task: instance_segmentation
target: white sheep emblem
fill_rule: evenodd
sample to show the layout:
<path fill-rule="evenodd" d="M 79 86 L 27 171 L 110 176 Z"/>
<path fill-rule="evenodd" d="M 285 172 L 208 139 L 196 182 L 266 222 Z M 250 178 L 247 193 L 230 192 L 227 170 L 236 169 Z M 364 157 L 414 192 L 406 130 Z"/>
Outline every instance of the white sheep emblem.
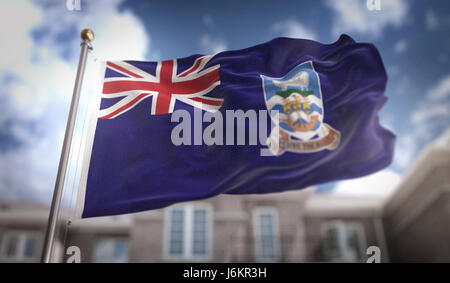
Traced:
<path fill-rule="evenodd" d="M 301 89 L 302 90 L 306 90 L 309 84 L 309 75 L 307 72 L 301 71 L 303 72 L 300 72 L 295 75 L 290 79 L 286 81 L 282 81 L 272 80 L 273 84 L 281 88 L 284 92 L 289 86 L 300 87 Z"/>

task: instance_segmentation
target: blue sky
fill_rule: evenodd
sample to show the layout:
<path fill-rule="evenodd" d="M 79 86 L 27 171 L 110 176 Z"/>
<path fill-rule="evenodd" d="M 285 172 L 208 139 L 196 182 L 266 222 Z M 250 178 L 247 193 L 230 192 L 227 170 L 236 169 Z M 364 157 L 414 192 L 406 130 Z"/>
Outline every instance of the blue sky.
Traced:
<path fill-rule="evenodd" d="M 381 123 L 392 130 L 398 137 L 394 161 L 388 169 L 360 181 L 341 183 L 335 191 L 339 191 L 344 187 L 354 189 L 376 184 L 364 191 L 370 194 L 387 194 L 412 162 L 423 147 L 450 126 L 450 1 L 434 1 L 381 0 L 381 11 L 368 11 L 365 0 L 283 1 L 249 0 L 205 1 L 147 1 L 115 0 L 81 1 L 81 11 L 67 11 L 65 0 L 49 1 L 0 0 L 0 21 L 5 28 L 0 32 L 0 130 L 0 200 L 27 201 L 35 200 L 48 202 L 51 198 L 79 51 L 79 31 L 86 26 L 92 27 L 97 35 L 94 45 L 96 56 L 109 59 L 157 60 L 188 56 L 199 53 L 207 54 L 229 49 L 238 49 L 261 43 L 280 36 L 314 39 L 324 43 L 335 42 L 341 33 L 347 33 L 357 41 L 372 42 L 378 47 L 390 77 L 386 93 L 389 100 L 380 112 Z M 335 184 L 320 187 L 323 192 L 331 189 Z"/>

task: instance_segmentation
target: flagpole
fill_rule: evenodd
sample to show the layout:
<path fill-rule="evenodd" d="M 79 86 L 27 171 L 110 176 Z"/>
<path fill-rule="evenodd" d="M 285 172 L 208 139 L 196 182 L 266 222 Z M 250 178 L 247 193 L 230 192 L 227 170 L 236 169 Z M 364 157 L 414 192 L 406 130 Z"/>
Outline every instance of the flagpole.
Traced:
<path fill-rule="evenodd" d="M 88 52 L 93 49 L 90 43 L 94 38 L 94 34 L 92 30 L 88 29 L 84 29 L 80 35 L 82 40 L 81 45 L 81 50 L 76 78 L 69 112 L 61 154 L 58 169 L 53 195 L 49 216 L 41 260 L 42 263 L 50 263 L 53 248 L 57 225 L 57 220 L 60 208 L 60 205 L 65 177 L 68 164 L 69 155 L 74 129 L 78 107 L 83 78 L 85 69 Z"/>

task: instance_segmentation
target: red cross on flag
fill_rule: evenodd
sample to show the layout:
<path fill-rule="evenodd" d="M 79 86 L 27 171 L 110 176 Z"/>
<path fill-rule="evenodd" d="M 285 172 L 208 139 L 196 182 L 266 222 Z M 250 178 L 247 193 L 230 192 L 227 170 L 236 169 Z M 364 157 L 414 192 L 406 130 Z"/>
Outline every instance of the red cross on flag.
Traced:
<path fill-rule="evenodd" d="M 151 114 L 156 115 L 172 113 L 177 100 L 207 111 L 213 112 L 218 110 L 223 103 L 223 99 L 207 97 L 205 95 L 220 84 L 219 69 L 220 65 L 215 65 L 202 70 L 213 56 L 204 56 L 197 58 L 191 67 L 177 75 L 177 59 L 158 62 L 155 76 L 139 68 L 124 61 L 114 62 L 106 61 L 106 67 L 127 77 L 117 77 L 105 78 L 103 87 L 102 98 L 108 98 L 125 97 L 110 107 L 101 110 L 99 116 L 102 119 L 112 119 L 130 110 L 145 98 L 152 96 L 152 105 Z"/>

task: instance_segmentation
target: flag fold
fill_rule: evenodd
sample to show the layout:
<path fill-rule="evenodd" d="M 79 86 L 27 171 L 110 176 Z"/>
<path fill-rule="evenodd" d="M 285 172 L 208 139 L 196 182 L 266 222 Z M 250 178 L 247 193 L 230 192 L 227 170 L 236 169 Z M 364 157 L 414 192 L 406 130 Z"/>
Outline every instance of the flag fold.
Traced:
<path fill-rule="evenodd" d="M 158 62 L 124 61 L 106 62 L 101 99 L 93 140 L 84 169 L 86 173 L 80 201 L 82 217 L 91 217 L 129 213 L 164 207 L 178 202 L 203 199 L 220 194 L 252 194 L 273 193 L 304 188 L 322 183 L 364 176 L 388 166 L 392 160 L 395 136 L 379 124 L 378 112 L 387 99 L 385 95 L 387 76 L 380 56 L 373 44 L 359 43 L 343 34 L 334 44 L 322 44 L 311 40 L 280 38 L 242 50 L 226 51 L 213 55 L 195 55 L 183 58 Z"/>

